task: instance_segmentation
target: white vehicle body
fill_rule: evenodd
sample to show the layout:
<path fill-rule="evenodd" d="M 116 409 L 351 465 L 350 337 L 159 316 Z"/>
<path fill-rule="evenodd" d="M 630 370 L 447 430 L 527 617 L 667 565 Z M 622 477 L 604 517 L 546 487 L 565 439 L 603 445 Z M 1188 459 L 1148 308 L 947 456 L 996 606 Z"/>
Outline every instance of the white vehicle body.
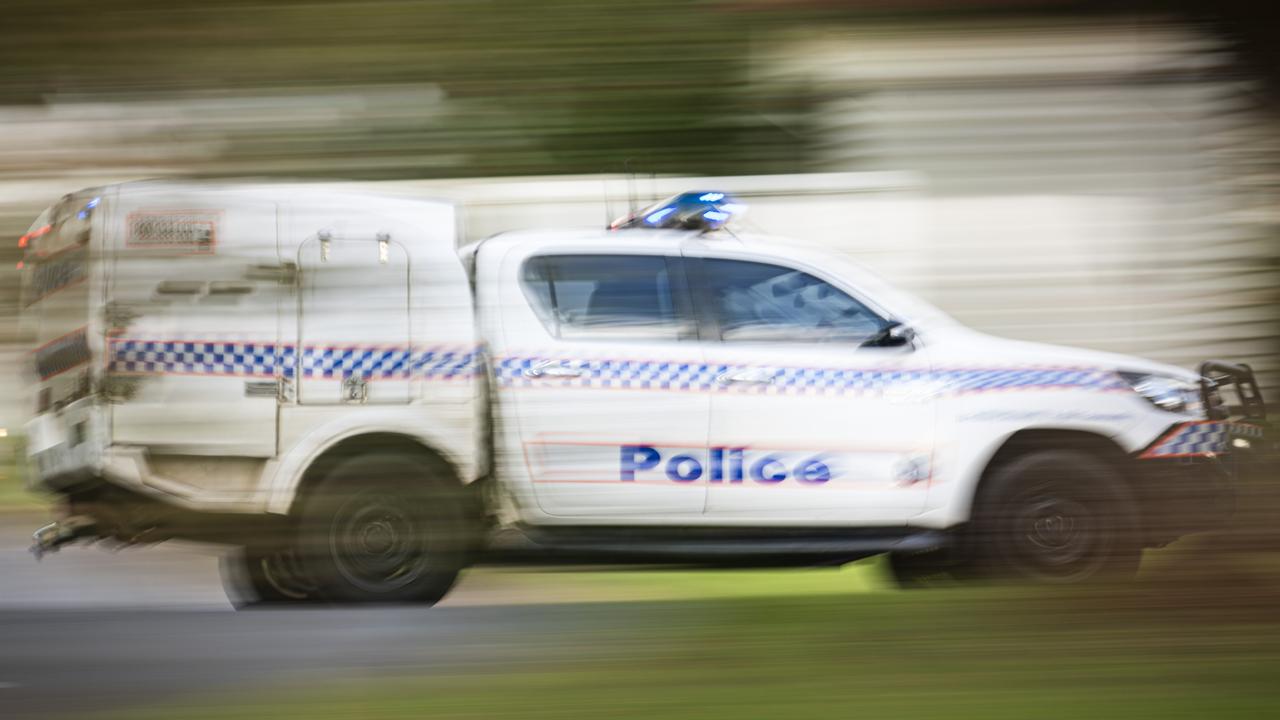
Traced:
<path fill-rule="evenodd" d="M 92 190 L 64 200 L 71 220 L 30 240 L 26 300 L 37 343 L 34 403 L 57 408 L 35 418 L 28 431 L 39 477 L 83 473 L 102 476 L 115 484 L 197 510 L 257 513 L 287 512 L 301 475 L 312 459 L 347 437 L 378 432 L 401 434 L 435 449 L 469 479 L 479 475 L 477 408 L 482 396 L 468 282 L 454 250 L 455 213 L 447 203 L 401 201 L 347 193 L 336 197 L 305 187 L 182 186 L 145 183 Z M 41 367 L 40 356 L 68 342 L 85 346 L 68 360 Z M 343 378 L 364 377 L 363 399 L 344 399 Z M 88 384 L 129 399 L 103 403 L 101 392 L 79 396 Z M 99 199 L 86 219 L 74 217 L 93 198 Z M 41 218 L 32 229 L 35 234 L 53 218 Z"/>
<path fill-rule="evenodd" d="M 1130 357 L 1000 339 L 975 332 L 842 258 L 777 239 L 666 230 L 576 230 L 509 233 L 456 251 L 457 221 L 449 203 L 319 191 L 311 187 L 143 183 L 83 191 L 45 212 L 29 232 L 25 297 L 36 343 L 29 447 L 37 486 L 71 495 L 84 482 L 102 483 L 198 513 L 288 516 L 305 490 L 309 469 L 334 448 L 365 441 L 414 443 L 445 459 L 464 486 L 486 477 L 485 510 L 501 527 L 916 528 L 945 530 L 966 523 L 988 464 L 1015 437 L 1089 437 L 1132 459 L 1213 458 L 1226 448 L 1227 425 L 1193 401 L 1169 411 L 1144 398 L 1120 373 L 1148 375 L 1199 389 L 1200 375 Z M 864 337 L 797 336 L 782 325 L 734 330 L 712 312 L 715 301 L 760 309 L 783 300 L 800 309 L 826 304 L 844 302 L 844 317 L 911 328 L 903 342 L 866 346 Z M 609 311 L 603 281 L 537 269 L 569 258 L 568 263 L 636 263 L 660 273 L 661 323 L 597 322 L 582 315 Z M 710 295 L 726 268 L 791 274 Z M 550 308 L 540 296 L 553 277 L 568 278 Z"/>
<path fill-rule="evenodd" d="M 1116 376 L 1117 369 L 1198 382 L 1195 373 L 1126 356 L 1006 340 L 972 331 L 846 260 L 777 239 L 634 230 L 512 233 L 474 245 L 479 327 L 491 354 L 500 422 L 498 471 L 506 487 L 520 496 L 524 521 L 540 524 L 654 524 L 950 527 L 966 520 L 976 486 L 988 461 L 1014 433 L 1035 430 L 1074 431 L 1106 437 L 1127 453 L 1141 452 L 1176 424 L 1204 420 L 1197 408 L 1181 414 L 1159 410 Z M 658 341 L 609 334 L 572 340 L 554 338 L 536 317 L 518 279 L 521 267 L 533 256 L 604 254 L 735 259 L 800 270 L 823 280 L 916 331 L 914 343 L 900 347 L 859 347 L 855 344 L 689 339 Z M 637 445 L 657 449 L 663 461 L 627 481 L 619 448 Z M 745 479 L 712 478 L 713 452 L 745 447 Z M 694 482 L 666 477 L 667 462 L 680 455 L 691 456 L 706 472 Z M 751 478 L 751 465 L 771 456 L 790 472 L 785 480 Z M 828 467 L 829 478 L 814 482 L 796 478 L 795 469 L 815 457 Z M 572 377 L 527 377 L 526 370 L 546 364 L 584 371 Z"/>

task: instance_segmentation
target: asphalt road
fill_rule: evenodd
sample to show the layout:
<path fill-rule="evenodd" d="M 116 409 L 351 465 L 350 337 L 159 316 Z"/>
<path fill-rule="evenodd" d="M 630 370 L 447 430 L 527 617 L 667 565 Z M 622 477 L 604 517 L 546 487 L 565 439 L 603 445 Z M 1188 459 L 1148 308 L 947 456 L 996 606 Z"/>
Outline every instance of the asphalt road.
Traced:
<path fill-rule="evenodd" d="M 27 539 L 40 517 L 0 517 L 0 719 L 51 718 L 87 711 L 122 710 L 152 704 L 197 703 L 233 690 L 316 685 L 332 680 L 455 670 L 464 665 L 493 669 L 518 663 L 541 662 L 590 645 L 591 628 L 618 627 L 632 614 L 624 603 L 568 603 L 553 593 L 529 598 L 527 585 L 507 586 L 489 579 L 462 583 L 444 604 L 435 608 L 277 609 L 234 612 L 220 587 L 217 553 L 206 547 L 176 544 L 115 552 L 93 547 L 69 547 L 37 563 L 26 551 Z"/>
<path fill-rule="evenodd" d="M 517 664 L 553 662 L 558 655 L 589 644 L 590 629 L 626 621 L 626 604 L 485 607 L 280 610 L 243 612 L 190 609 L 150 610 L 0 610 L 0 718 L 52 718 L 88 711 L 125 710 L 160 703 L 180 718 L 180 708 L 222 698 L 227 693 L 270 688 L 321 687 L 335 680 L 347 681 L 383 676 L 418 676 L 476 666 L 493 673 Z"/>
<path fill-rule="evenodd" d="M 156 607 L 191 609 L 231 609 L 220 582 L 217 549 L 193 544 L 166 543 L 145 549 L 107 550 L 100 546 L 69 546 L 38 561 L 28 551 L 32 531 L 47 520 L 39 514 L 0 514 L 0 612 L 16 608 L 89 609 Z"/>

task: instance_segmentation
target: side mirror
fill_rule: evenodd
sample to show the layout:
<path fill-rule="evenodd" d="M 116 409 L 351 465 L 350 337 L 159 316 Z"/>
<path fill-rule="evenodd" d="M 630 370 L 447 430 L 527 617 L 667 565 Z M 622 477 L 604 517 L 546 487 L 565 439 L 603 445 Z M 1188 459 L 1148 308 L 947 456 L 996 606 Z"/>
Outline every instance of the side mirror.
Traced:
<path fill-rule="evenodd" d="M 914 329 L 898 321 L 890 321 L 887 325 L 862 343 L 862 347 L 898 347 L 911 346 L 916 336 Z"/>

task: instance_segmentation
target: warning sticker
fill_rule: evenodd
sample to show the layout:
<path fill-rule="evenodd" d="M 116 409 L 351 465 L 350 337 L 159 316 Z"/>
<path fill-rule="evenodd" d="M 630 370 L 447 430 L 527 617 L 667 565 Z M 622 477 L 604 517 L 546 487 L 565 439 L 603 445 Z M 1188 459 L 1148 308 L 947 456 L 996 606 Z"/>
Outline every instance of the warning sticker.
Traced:
<path fill-rule="evenodd" d="M 126 246 L 135 249 L 169 250 L 186 254 L 211 254 L 215 251 L 218 229 L 222 213 L 216 210 L 159 210 L 155 211 L 140 211 L 129 214 L 127 222 L 128 230 Z"/>

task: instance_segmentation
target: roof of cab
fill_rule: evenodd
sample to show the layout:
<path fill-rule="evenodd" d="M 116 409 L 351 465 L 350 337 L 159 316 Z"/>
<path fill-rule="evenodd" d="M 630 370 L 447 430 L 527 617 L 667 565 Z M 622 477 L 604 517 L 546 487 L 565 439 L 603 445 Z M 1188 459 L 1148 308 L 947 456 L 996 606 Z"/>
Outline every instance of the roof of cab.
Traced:
<path fill-rule="evenodd" d="M 542 243 L 563 246 L 595 245 L 615 249 L 622 245 L 660 251 L 678 251 L 682 245 L 700 234 L 696 231 L 684 230 L 637 229 L 611 230 L 604 228 L 580 228 L 553 228 L 518 230 L 499 233 L 466 246 L 472 250 L 482 244 L 488 246 L 508 247 L 529 243 Z M 731 235 L 716 233 L 715 237 L 723 237 L 732 241 Z"/>

